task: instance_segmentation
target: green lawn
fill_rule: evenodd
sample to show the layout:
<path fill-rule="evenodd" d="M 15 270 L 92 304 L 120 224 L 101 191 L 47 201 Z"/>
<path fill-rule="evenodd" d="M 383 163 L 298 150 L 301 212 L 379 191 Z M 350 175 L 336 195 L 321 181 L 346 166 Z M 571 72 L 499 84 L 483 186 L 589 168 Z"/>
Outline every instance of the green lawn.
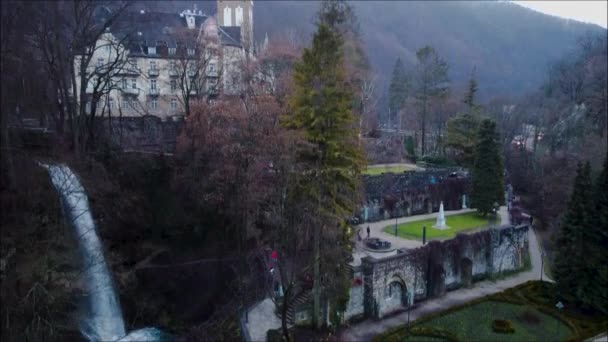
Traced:
<path fill-rule="evenodd" d="M 444 230 L 434 229 L 433 226 L 436 222 L 436 218 L 411 222 L 398 225 L 398 236 L 417 239 L 422 239 L 423 226 L 427 226 L 427 240 L 431 240 L 434 238 L 449 238 L 454 237 L 457 233 L 477 228 L 485 227 L 490 225 L 490 216 L 484 217 L 474 212 L 456 215 L 446 216 L 446 224 L 451 228 Z M 384 231 L 390 234 L 394 234 L 394 225 L 389 225 L 384 228 Z M 499 224 L 499 217 L 495 223 L 495 224 Z"/>
<path fill-rule="evenodd" d="M 564 340 L 574 332 L 562 321 L 528 306 L 488 300 L 452 313 L 432 319 L 419 325 L 421 327 L 432 327 L 448 331 L 457 336 L 459 340 L 466 341 L 547 341 Z M 511 334 L 496 333 L 492 329 L 492 323 L 493 319 L 503 319 L 511 322 L 515 332 Z M 404 341 L 409 340 L 404 337 Z"/>
<path fill-rule="evenodd" d="M 413 169 L 402 165 L 388 165 L 386 166 L 370 166 L 366 168 L 363 172 L 364 175 L 379 175 L 385 173 L 401 173 L 405 171 L 409 171 Z"/>
<path fill-rule="evenodd" d="M 406 323 L 373 338 L 373 342 L 388 341 L 550 341 L 581 341 L 604 332 L 608 323 L 608 318 L 600 312 L 582 311 L 574 304 L 565 303 L 564 309 L 558 312 L 554 304 L 560 300 L 555 284 L 537 281 L 531 281 L 498 293 L 486 296 L 441 312 L 428 315 L 412 323 L 410 334 Z M 508 320 L 514 329 L 513 334 L 504 334 L 493 332 L 492 325 L 493 320 Z"/>

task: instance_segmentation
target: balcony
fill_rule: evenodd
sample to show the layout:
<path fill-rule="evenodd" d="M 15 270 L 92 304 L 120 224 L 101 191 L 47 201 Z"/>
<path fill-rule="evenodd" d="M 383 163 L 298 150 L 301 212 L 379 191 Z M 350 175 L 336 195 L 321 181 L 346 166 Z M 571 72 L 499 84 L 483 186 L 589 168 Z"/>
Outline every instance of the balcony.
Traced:
<path fill-rule="evenodd" d="M 122 88 L 121 90 L 123 94 L 128 95 L 132 95 L 136 96 L 139 95 L 139 89 L 130 87 L 126 88 Z"/>
<path fill-rule="evenodd" d="M 125 66 L 119 70 L 116 74 L 119 75 L 124 75 L 137 76 L 141 73 L 140 72 L 137 67 L 133 66 Z"/>
<path fill-rule="evenodd" d="M 150 68 L 152 69 L 148 69 L 148 76 L 151 77 L 158 77 L 159 75 L 159 69 L 155 68 L 154 69 Z"/>
<path fill-rule="evenodd" d="M 196 76 L 198 73 L 196 71 L 190 70 L 187 73 L 188 77 L 192 78 L 196 77 Z"/>
<path fill-rule="evenodd" d="M 218 77 L 218 71 L 216 70 L 208 70 L 207 73 L 207 77 L 214 77 L 212 78 Z"/>
<path fill-rule="evenodd" d="M 159 96 L 160 92 L 159 93 L 159 89 L 149 89 L 148 91 L 148 95 L 151 96 Z"/>
<path fill-rule="evenodd" d="M 174 68 L 170 68 L 169 71 L 169 76 L 172 77 L 177 77 L 179 76 L 178 71 Z"/>

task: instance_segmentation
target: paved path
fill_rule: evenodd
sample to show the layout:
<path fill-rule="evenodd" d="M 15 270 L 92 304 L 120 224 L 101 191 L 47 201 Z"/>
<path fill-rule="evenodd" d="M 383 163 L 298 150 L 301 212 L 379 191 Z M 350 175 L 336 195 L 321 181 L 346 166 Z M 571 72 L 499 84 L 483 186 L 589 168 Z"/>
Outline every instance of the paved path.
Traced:
<path fill-rule="evenodd" d="M 266 335 L 268 330 L 273 329 L 278 329 L 281 325 L 281 321 L 275 313 L 275 304 L 270 298 L 266 298 L 250 309 L 248 315 L 248 321 L 246 324 L 246 328 L 248 329 L 251 340 L 255 342 L 262 341 L 266 341 Z"/>
<path fill-rule="evenodd" d="M 424 170 L 424 168 L 421 168 L 415 164 L 411 163 L 391 163 L 387 164 L 371 164 L 366 167 L 371 168 L 375 168 L 390 167 L 401 166 L 405 167 L 410 170 Z"/>
<path fill-rule="evenodd" d="M 466 289 L 460 289 L 446 293 L 444 296 L 424 301 L 418 304 L 410 313 L 410 320 L 413 321 L 421 317 L 435 312 L 444 310 L 453 306 L 459 305 L 480 297 L 499 292 L 531 280 L 539 280 L 541 271 L 541 258 L 540 247 L 534 232 L 531 228 L 528 233 L 532 269 L 528 271 L 519 273 L 503 280 L 495 281 L 484 281 L 474 284 L 474 288 Z M 342 331 L 338 338 L 341 341 L 369 341 L 375 336 L 400 325 L 407 323 L 407 312 L 403 312 L 395 316 L 381 320 L 375 320 L 369 319 L 346 329 Z M 550 278 L 544 273 L 543 279 L 547 280 Z"/>

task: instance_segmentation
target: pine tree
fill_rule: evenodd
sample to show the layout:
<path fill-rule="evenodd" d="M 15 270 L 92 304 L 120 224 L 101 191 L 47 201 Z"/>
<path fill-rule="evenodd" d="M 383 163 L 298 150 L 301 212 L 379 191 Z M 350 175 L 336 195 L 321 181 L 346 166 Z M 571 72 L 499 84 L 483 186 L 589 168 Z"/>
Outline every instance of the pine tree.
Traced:
<path fill-rule="evenodd" d="M 504 201 L 504 191 L 503 187 L 504 181 L 504 173 L 499 140 L 499 135 L 497 131 L 495 122 L 489 119 L 484 119 L 480 125 L 476 143 L 474 163 L 472 174 L 472 186 L 471 197 L 472 205 L 482 214 L 486 214 L 492 211 L 495 202 L 501 205 Z"/>
<path fill-rule="evenodd" d="M 584 277 L 586 265 L 588 261 L 586 258 L 586 249 L 585 236 L 588 232 L 591 226 L 590 210 L 592 209 L 592 189 L 591 172 L 589 162 L 584 165 L 579 163 L 573 189 L 570 198 L 566 214 L 562 220 L 556 239 L 556 254 L 553 267 L 553 274 L 559 290 L 560 296 L 569 301 L 576 301 L 581 289 L 586 287 L 586 281 Z M 600 265 L 589 265 L 597 268 Z"/>
<path fill-rule="evenodd" d="M 474 68 L 471 73 L 471 78 L 470 76 L 468 87 L 463 102 L 468 106 L 469 114 L 473 114 L 474 108 L 476 107 L 475 98 L 478 89 L 478 85 L 475 76 L 475 68 Z"/>
<path fill-rule="evenodd" d="M 294 66 L 294 92 L 290 101 L 291 114 L 285 117 L 283 123 L 286 127 L 301 131 L 310 145 L 299 150 L 299 160 L 304 169 L 298 176 L 298 184 L 292 195 L 300 198 L 303 203 L 309 203 L 313 222 L 313 324 L 318 327 L 322 323 L 319 317 L 320 307 L 321 276 L 322 272 L 330 272 L 329 268 L 344 261 L 334 259 L 331 266 L 321 264 L 321 258 L 330 248 L 322 250 L 323 236 L 340 236 L 344 226 L 345 218 L 355 210 L 363 161 L 363 155 L 357 144 L 357 134 L 352 107 L 352 90 L 346 81 L 343 63 L 342 39 L 340 34 L 321 21 L 313 38 L 312 47 L 304 50 L 301 62 Z M 338 242 L 334 241 L 330 249 L 335 250 Z M 332 284 L 323 283 L 324 291 Z"/>
<path fill-rule="evenodd" d="M 584 249 L 585 263 L 579 266 L 583 269 L 578 277 L 576 296 L 587 306 L 593 307 L 608 314 L 608 267 L 604 266 L 608 258 L 608 194 L 605 189 L 608 189 L 608 159 L 604 161 L 604 166 L 594 185 L 591 205 L 589 207 L 587 214 L 590 224 L 587 228 L 583 230 L 582 235 Z"/>
<path fill-rule="evenodd" d="M 479 126 L 481 120 L 480 115 L 480 107 L 476 104 L 475 97 L 478 90 L 478 85 L 475 76 L 475 69 L 473 69 L 467 90 L 465 95 L 463 101 L 467 106 L 467 112 L 459 114 L 455 117 L 448 120 L 447 125 L 447 129 L 446 146 L 452 148 L 455 153 L 456 162 L 460 165 L 469 168 L 473 167 L 474 160 L 474 154 L 476 143 L 476 138 Z"/>
<path fill-rule="evenodd" d="M 407 93 L 409 85 L 405 68 L 401 59 L 397 58 L 393 70 L 391 82 L 389 88 L 389 103 L 390 115 L 396 117 L 404 105 L 407 97 Z"/>
<path fill-rule="evenodd" d="M 419 116 L 421 136 L 421 155 L 425 156 L 426 150 L 426 136 L 427 124 L 429 120 L 429 108 L 432 100 L 444 98 L 449 92 L 448 64 L 442 59 L 434 48 L 430 46 L 426 46 L 416 51 L 417 62 L 416 71 L 414 77 L 414 94 L 419 107 Z"/>

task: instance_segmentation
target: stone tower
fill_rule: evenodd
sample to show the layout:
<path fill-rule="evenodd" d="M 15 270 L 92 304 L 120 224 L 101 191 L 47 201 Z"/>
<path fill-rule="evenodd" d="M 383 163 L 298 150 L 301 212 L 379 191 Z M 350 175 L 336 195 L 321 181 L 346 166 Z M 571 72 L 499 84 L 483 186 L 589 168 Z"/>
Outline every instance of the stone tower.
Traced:
<path fill-rule="evenodd" d="M 241 31 L 241 42 L 245 50 L 252 53 L 253 45 L 253 0 L 218 0 L 217 5 L 217 11 L 218 25 L 223 26 L 233 26 L 240 27 Z"/>

